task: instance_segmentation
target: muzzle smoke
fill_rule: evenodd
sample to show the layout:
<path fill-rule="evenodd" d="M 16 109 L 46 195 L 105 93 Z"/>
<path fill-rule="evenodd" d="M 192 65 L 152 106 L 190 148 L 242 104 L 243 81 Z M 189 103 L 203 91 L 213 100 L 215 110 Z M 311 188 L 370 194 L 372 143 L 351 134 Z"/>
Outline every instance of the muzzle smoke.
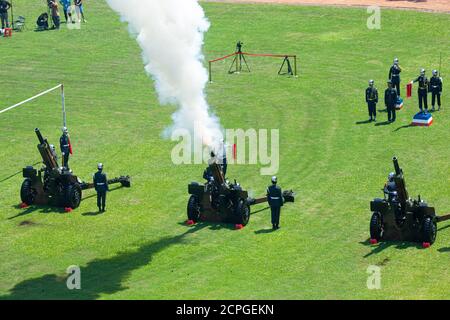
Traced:
<path fill-rule="evenodd" d="M 217 149 L 221 139 L 221 127 L 218 118 L 211 114 L 204 91 L 208 78 L 207 72 L 202 63 L 204 58 L 202 54 L 203 36 L 209 27 L 209 23 L 202 8 L 196 0 L 107 0 L 108 4 L 121 15 L 121 19 L 129 24 L 130 33 L 135 37 L 141 48 L 146 71 L 154 80 L 157 93 L 161 104 L 175 104 L 180 108 L 172 115 L 173 125 L 165 130 L 164 135 L 169 138 L 171 133 L 178 129 L 188 130 L 193 138 L 197 139 L 210 148 Z M 196 128 L 194 137 L 194 125 Z"/>

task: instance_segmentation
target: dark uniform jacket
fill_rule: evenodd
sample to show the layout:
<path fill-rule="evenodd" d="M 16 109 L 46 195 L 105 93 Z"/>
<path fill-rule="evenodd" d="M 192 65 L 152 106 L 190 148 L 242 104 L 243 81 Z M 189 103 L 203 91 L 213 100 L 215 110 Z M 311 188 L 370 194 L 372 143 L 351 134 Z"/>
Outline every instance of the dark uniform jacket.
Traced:
<path fill-rule="evenodd" d="M 389 74 L 388 79 L 392 79 L 392 77 L 398 78 L 399 80 L 400 76 L 401 70 L 400 66 L 395 67 L 395 65 L 392 65 L 389 71 Z"/>
<path fill-rule="evenodd" d="M 428 80 L 426 76 L 419 76 L 419 77 L 412 81 L 415 82 L 419 82 L 419 85 L 418 90 L 424 91 L 428 91 L 428 88 L 429 84 Z"/>
<path fill-rule="evenodd" d="M 0 0 L 0 13 L 7 13 L 7 10 L 9 10 L 11 6 L 11 5 L 8 1 Z"/>
<path fill-rule="evenodd" d="M 271 207 L 279 207 L 283 206 L 284 202 L 283 196 L 282 195 L 282 191 L 280 187 L 276 185 L 272 185 L 267 188 L 267 198 L 268 202 Z"/>
<path fill-rule="evenodd" d="M 208 183 L 212 177 L 213 177 L 212 172 L 209 166 L 204 170 L 203 177 Z"/>
<path fill-rule="evenodd" d="M 440 77 L 434 76 L 430 78 L 429 85 L 429 90 L 434 93 L 438 93 L 442 92 L 442 81 Z"/>
<path fill-rule="evenodd" d="M 395 107 L 397 100 L 397 93 L 395 88 L 387 88 L 385 91 L 385 105 L 388 107 Z"/>
<path fill-rule="evenodd" d="M 366 102 L 371 102 L 378 103 L 378 93 L 377 88 L 369 86 L 366 90 Z"/>
<path fill-rule="evenodd" d="M 109 190 L 106 174 L 101 171 L 97 171 L 94 175 L 93 181 L 94 183 L 95 190 L 98 192 L 105 192 Z"/>
<path fill-rule="evenodd" d="M 63 134 L 60 139 L 60 146 L 61 152 L 63 152 L 65 154 L 69 154 L 70 149 L 69 146 L 69 139 L 68 135 L 65 135 Z"/>

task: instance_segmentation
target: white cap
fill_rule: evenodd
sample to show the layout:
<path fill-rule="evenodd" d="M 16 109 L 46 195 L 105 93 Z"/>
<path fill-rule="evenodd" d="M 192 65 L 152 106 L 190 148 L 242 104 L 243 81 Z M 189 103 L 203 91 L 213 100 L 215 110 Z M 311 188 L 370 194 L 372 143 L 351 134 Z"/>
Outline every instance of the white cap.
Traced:
<path fill-rule="evenodd" d="M 277 177 L 276 176 L 272 176 L 271 180 L 273 184 L 274 183 L 277 183 Z"/>

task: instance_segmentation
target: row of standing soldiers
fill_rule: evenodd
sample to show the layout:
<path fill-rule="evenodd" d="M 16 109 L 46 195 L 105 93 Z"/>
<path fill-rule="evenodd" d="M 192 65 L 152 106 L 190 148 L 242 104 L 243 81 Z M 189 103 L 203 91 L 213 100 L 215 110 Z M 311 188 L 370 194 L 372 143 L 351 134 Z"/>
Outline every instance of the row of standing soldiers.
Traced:
<path fill-rule="evenodd" d="M 418 88 L 419 108 L 421 112 L 428 112 L 428 93 L 431 92 L 432 96 L 432 110 L 435 111 L 435 105 L 437 101 L 438 110 L 441 110 L 442 79 L 439 75 L 437 70 L 432 70 L 432 76 L 429 81 L 425 74 L 425 69 L 421 68 L 419 77 L 411 81 L 411 84 L 418 82 Z M 388 87 L 385 91 L 385 104 L 388 114 L 388 121 L 393 122 L 396 118 L 396 106 L 401 94 L 400 83 L 400 73 L 402 72 L 402 68 L 400 67 L 398 58 L 395 58 L 392 66 L 390 67 L 387 84 Z M 365 95 L 366 101 L 368 105 L 369 117 L 369 121 L 376 121 L 376 105 L 378 102 L 378 90 L 374 86 L 374 80 L 369 80 L 369 86 L 366 90 Z"/>

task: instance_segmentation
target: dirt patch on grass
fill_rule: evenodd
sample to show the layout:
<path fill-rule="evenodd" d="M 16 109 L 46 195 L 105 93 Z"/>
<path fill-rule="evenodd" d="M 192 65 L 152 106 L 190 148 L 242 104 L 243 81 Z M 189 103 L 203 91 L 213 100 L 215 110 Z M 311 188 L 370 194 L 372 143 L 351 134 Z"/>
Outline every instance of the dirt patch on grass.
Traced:
<path fill-rule="evenodd" d="M 424 11 L 441 12 L 450 13 L 450 0 L 204 0 L 204 2 L 220 2 L 243 3 L 276 3 L 285 4 L 308 5 L 320 5 L 343 6 L 362 6 L 366 7 L 374 5 L 391 8 L 406 9 L 410 9 Z"/>

